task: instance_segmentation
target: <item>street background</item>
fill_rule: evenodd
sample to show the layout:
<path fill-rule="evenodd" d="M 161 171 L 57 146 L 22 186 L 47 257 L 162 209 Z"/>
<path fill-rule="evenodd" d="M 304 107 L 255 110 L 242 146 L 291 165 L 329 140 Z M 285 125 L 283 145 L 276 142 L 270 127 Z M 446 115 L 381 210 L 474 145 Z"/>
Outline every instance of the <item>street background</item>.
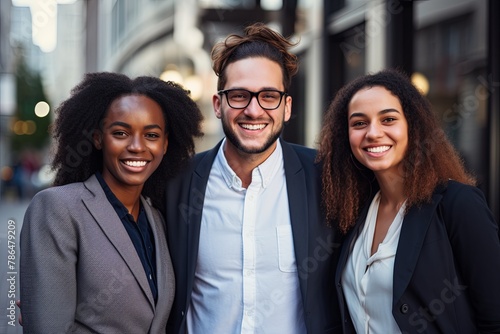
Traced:
<path fill-rule="evenodd" d="M 220 121 L 214 116 L 211 101 L 216 89 L 216 78 L 211 68 L 210 52 L 213 45 L 231 33 L 242 33 L 244 26 L 260 20 L 298 43 L 292 50 L 300 59 L 300 68 L 288 93 L 293 97 L 292 117 L 284 129 L 283 138 L 290 142 L 316 148 L 324 111 L 341 86 L 360 75 L 395 66 L 411 75 L 412 81 L 430 101 L 446 133 L 463 158 L 467 166 L 476 176 L 497 221 L 500 217 L 500 61 L 500 1 L 496 0 L 120 0 L 0 0 L 0 304 L 1 310 L 0 333 L 20 333 L 20 326 L 9 326 L 10 278 L 9 259 L 15 250 L 15 263 L 19 263 L 19 234 L 26 205 L 35 193 L 50 185 L 53 175 L 50 170 L 51 148 L 49 129 L 56 116 L 55 110 L 86 73 L 100 71 L 120 72 L 132 77 L 150 75 L 177 82 L 191 91 L 191 97 L 197 102 L 205 117 L 203 125 L 204 138 L 196 143 L 196 151 L 208 150 L 223 137 Z M 15 234 L 16 249 L 8 249 L 9 227 Z M 19 297 L 19 277 L 17 273 L 13 294 Z"/>

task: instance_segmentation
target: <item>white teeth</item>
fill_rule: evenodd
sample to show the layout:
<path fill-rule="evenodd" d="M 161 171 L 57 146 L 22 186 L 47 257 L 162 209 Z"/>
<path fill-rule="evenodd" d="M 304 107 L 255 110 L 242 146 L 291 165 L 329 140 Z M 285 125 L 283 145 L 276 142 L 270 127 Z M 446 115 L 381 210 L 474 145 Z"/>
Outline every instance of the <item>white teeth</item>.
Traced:
<path fill-rule="evenodd" d="M 258 130 L 262 129 L 267 125 L 263 124 L 241 124 L 242 127 L 249 130 Z"/>
<path fill-rule="evenodd" d="M 380 146 L 378 147 L 372 147 L 365 149 L 369 152 L 376 153 L 380 153 L 386 151 L 390 149 L 390 146 Z"/>
<path fill-rule="evenodd" d="M 147 162 L 145 161 L 124 161 L 125 164 L 129 166 L 136 167 L 141 167 L 145 166 Z"/>

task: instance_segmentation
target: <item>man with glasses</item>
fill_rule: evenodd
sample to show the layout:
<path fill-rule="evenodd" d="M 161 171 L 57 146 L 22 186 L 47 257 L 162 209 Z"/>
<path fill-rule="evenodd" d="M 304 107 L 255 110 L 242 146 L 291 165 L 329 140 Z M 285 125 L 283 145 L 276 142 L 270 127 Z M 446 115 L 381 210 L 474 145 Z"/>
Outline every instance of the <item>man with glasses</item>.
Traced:
<path fill-rule="evenodd" d="M 244 36 L 232 35 L 214 47 L 212 53 L 213 67 L 218 79 L 218 93 L 212 97 L 215 115 L 221 120 L 225 137 L 214 149 L 196 155 L 185 175 L 172 181 L 167 188 L 167 203 L 166 214 L 168 242 L 176 276 L 176 295 L 168 326 L 168 333 L 298 333 L 329 333 L 340 332 L 337 300 L 333 283 L 337 256 L 336 232 L 325 223 L 320 207 L 320 167 L 314 163 L 316 151 L 280 140 L 284 124 L 291 117 L 292 97 L 287 94 L 292 76 L 296 74 L 298 67 L 297 57 L 288 51 L 293 44 L 261 23 L 246 27 Z"/>

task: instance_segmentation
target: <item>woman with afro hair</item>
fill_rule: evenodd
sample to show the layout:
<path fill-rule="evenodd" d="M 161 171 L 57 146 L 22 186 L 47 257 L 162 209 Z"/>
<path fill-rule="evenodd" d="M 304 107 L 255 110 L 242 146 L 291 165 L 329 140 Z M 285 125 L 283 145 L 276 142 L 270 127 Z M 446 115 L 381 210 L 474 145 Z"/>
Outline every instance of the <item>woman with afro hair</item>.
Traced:
<path fill-rule="evenodd" d="M 174 296 L 175 282 L 160 208 L 164 205 L 165 183 L 184 167 L 194 153 L 194 138 L 202 135 L 200 128 L 202 116 L 196 104 L 181 86 L 152 77 L 143 76 L 131 79 L 123 74 L 106 73 L 88 73 L 82 82 L 73 89 L 70 97 L 59 106 L 53 130 L 55 153 L 52 166 L 56 173 L 54 186 L 36 194 L 26 212 L 21 233 L 21 258 L 20 263 L 23 327 L 25 333 L 157 333 L 164 332 Z"/>
<path fill-rule="evenodd" d="M 494 220 L 481 191 L 474 186 L 475 180 L 466 171 L 459 156 L 447 138 L 428 102 L 411 83 L 406 75 L 395 70 L 385 70 L 375 74 L 363 76 L 349 83 L 337 93 L 326 114 L 321 136 L 319 158 L 323 163 L 323 200 L 328 218 L 345 233 L 335 280 L 343 319 L 344 333 L 500 333 L 500 244 L 497 224 Z"/>

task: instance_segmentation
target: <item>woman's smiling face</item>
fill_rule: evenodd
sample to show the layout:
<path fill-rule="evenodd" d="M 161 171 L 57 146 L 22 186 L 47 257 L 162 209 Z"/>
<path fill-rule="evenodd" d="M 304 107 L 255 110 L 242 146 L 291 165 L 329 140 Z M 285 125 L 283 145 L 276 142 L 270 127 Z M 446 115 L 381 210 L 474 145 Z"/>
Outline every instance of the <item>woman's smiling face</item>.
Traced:
<path fill-rule="evenodd" d="M 161 107 L 155 101 L 144 95 L 126 95 L 113 100 L 101 124 L 101 130 L 94 135 L 94 143 L 97 148 L 102 150 L 103 158 L 103 164 L 102 175 L 109 187 L 115 192 L 119 189 L 138 187 L 142 190 L 143 185 L 160 164 L 167 149 L 168 143 L 168 136 L 166 132 L 166 122 Z"/>
<path fill-rule="evenodd" d="M 408 124 L 399 99 L 384 87 L 379 86 L 361 88 L 352 98 L 349 104 L 348 111 L 348 121 L 350 146 L 354 156 L 359 162 L 377 174 L 387 171 L 397 172 L 400 165 L 404 158 L 408 145 Z"/>

